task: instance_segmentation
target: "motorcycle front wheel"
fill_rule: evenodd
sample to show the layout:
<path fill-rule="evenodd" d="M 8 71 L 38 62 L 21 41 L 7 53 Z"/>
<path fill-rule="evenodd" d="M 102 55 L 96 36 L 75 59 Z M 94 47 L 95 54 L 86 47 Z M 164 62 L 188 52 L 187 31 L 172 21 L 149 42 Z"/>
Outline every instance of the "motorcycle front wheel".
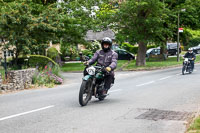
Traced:
<path fill-rule="evenodd" d="M 185 74 L 186 66 L 183 66 L 182 71 L 182 75 L 184 75 Z"/>
<path fill-rule="evenodd" d="M 91 95 L 92 91 L 91 93 L 92 87 L 91 89 L 92 85 L 92 80 L 90 79 L 86 80 L 88 81 L 83 80 L 80 88 L 79 95 L 79 103 L 82 107 L 83 106 L 87 105 L 88 101 L 91 99 L 92 93 Z"/>

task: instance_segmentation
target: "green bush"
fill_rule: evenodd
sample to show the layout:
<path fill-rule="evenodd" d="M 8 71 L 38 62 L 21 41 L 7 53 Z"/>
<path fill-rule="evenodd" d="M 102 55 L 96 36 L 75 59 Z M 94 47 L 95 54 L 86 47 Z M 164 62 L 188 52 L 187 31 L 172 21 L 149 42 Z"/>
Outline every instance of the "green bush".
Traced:
<path fill-rule="evenodd" d="M 59 54 L 56 48 L 52 47 L 48 49 L 47 52 L 47 56 L 52 59 L 55 60 L 58 55 L 59 57 Z"/>
<path fill-rule="evenodd" d="M 99 48 L 100 50 L 100 43 L 99 42 L 95 40 L 96 41 L 89 43 L 90 44 L 86 45 L 86 49 L 90 50 L 91 52 L 92 50 L 92 54 L 95 53 Z"/>
<path fill-rule="evenodd" d="M 32 80 L 33 84 L 40 86 L 43 86 L 52 87 L 56 84 L 61 84 L 63 83 L 63 79 L 58 76 L 55 75 L 51 73 L 46 73 L 41 71 L 37 73 L 33 76 L 33 82 Z"/>
<path fill-rule="evenodd" d="M 199 45 L 200 43 L 200 37 L 192 39 L 191 39 L 188 44 L 188 47 L 187 48 Z"/>
<path fill-rule="evenodd" d="M 25 58 L 28 58 L 28 65 L 31 67 L 36 67 L 43 68 L 50 63 L 54 66 L 58 67 L 58 64 L 55 62 L 50 58 L 46 56 L 40 55 L 30 55 Z"/>
<path fill-rule="evenodd" d="M 61 49 L 61 54 L 62 52 L 61 57 L 62 60 L 66 60 L 65 57 L 69 57 L 70 59 L 68 60 L 77 60 L 77 57 L 79 57 L 79 52 L 75 46 L 74 46 L 68 45 L 70 46 L 62 46 Z"/>
<path fill-rule="evenodd" d="M 61 84 L 63 83 L 63 79 L 61 77 L 59 73 L 60 72 L 60 68 L 58 67 L 54 67 L 47 65 L 42 69 L 38 71 L 38 72 L 34 74 L 33 79 L 33 84 L 40 86 L 43 86 L 52 87 L 56 84 Z"/>
<path fill-rule="evenodd" d="M 121 45 L 121 49 L 122 48 L 134 54 L 137 54 L 138 50 L 138 46 L 135 46 L 128 43 L 124 43 Z M 147 45 L 147 49 L 154 48 L 157 46 L 155 45 Z"/>
<path fill-rule="evenodd" d="M 90 50 L 86 49 L 82 51 L 83 55 L 87 56 L 91 58 L 93 56 L 93 52 Z"/>

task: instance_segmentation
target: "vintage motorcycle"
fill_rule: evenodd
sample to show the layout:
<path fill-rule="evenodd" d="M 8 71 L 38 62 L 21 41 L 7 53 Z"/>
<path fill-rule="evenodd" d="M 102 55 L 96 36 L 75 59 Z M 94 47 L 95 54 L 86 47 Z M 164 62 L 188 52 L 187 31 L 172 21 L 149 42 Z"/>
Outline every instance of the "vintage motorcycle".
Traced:
<path fill-rule="evenodd" d="M 83 78 L 79 93 L 79 102 L 81 106 L 83 106 L 87 105 L 88 101 L 90 101 L 92 97 L 93 96 L 101 101 L 102 99 L 103 101 L 106 96 L 102 95 L 104 88 L 105 81 L 104 78 L 106 74 L 105 68 L 101 66 L 87 66 L 85 70 L 86 70 L 85 75 Z"/>
<path fill-rule="evenodd" d="M 183 62 L 182 72 L 183 76 L 186 72 L 191 73 L 192 73 L 193 69 L 192 71 L 192 66 L 190 62 L 191 60 L 192 62 L 192 58 L 185 58 Z"/>

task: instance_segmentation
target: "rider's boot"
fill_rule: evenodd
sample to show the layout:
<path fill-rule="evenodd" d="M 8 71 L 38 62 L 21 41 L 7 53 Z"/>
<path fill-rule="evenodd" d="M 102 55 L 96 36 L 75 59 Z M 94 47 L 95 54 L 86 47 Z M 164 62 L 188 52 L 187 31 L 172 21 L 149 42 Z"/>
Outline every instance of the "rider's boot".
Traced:
<path fill-rule="evenodd" d="M 108 95 L 108 93 L 107 95 L 108 89 L 104 89 L 102 92 L 102 96 L 105 97 Z"/>

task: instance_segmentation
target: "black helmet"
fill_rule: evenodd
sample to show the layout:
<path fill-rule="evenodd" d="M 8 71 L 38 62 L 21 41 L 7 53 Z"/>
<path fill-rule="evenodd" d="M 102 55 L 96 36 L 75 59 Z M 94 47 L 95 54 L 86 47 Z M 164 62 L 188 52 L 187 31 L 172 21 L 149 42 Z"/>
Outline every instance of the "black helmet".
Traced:
<path fill-rule="evenodd" d="M 112 40 L 108 37 L 105 37 L 102 39 L 101 46 L 104 51 L 109 51 L 107 50 L 111 49 L 112 44 Z M 109 48 L 107 49 L 104 48 L 103 45 L 105 43 L 109 44 Z"/>

